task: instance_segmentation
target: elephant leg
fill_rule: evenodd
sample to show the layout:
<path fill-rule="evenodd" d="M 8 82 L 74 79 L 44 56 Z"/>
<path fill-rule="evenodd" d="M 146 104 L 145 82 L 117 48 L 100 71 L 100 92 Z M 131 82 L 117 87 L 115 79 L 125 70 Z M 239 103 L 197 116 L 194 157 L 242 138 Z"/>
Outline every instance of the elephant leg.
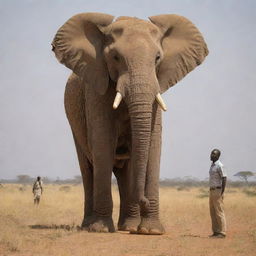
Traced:
<path fill-rule="evenodd" d="M 121 168 L 114 168 L 114 173 L 116 177 L 118 185 L 120 197 L 120 208 L 118 224 L 118 230 L 135 232 L 140 222 L 140 214 L 139 205 L 131 202 L 133 200 L 129 200 L 131 192 L 131 172 L 129 168 L 129 161 L 126 161 L 123 167 Z"/>
<path fill-rule="evenodd" d="M 88 226 L 92 217 L 93 213 L 93 169 L 88 159 L 89 156 L 91 160 L 91 157 L 88 149 L 87 136 L 85 107 L 84 92 L 84 86 L 81 82 L 78 76 L 72 74 L 69 78 L 66 85 L 65 96 L 64 100 L 66 113 L 72 132 L 76 148 L 78 159 L 83 180 L 84 192 L 84 218 L 82 223 L 82 227 Z"/>
<path fill-rule="evenodd" d="M 94 120 L 93 127 L 95 128 L 90 131 L 91 133 L 90 140 L 91 138 L 91 143 L 93 163 L 93 213 L 94 217 L 93 221 L 89 226 L 89 232 L 114 232 L 115 230 L 112 218 L 113 204 L 111 190 L 111 180 L 113 167 L 114 153 L 114 144 L 113 128 L 107 121 L 101 120 Z"/>
<path fill-rule="evenodd" d="M 161 144 L 161 129 L 162 131 L 161 122 L 161 111 L 158 106 L 154 106 L 154 110 L 156 114 L 154 120 L 152 120 L 152 129 L 151 140 L 147 170 L 145 189 L 145 196 L 149 199 L 150 205 L 147 210 L 141 208 L 141 222 L 138 228 L 138 233 L 144 234 L 159 235 L 165 232 L 163 227 L 159 219 L 159 178 L 160 166 Z"/>
<path fill-rule="evenodd" d="M 93 218 L 93 168 L 91 164 L 84 153 L 82 148 L 77 141 L 75 137 L 75 135 L 73 135 L 76 147 L 79 163 L 83 181 L 84 193 L 84 216 L 82 224 L 82 228 L 87 229 L 92 222 Z"/>

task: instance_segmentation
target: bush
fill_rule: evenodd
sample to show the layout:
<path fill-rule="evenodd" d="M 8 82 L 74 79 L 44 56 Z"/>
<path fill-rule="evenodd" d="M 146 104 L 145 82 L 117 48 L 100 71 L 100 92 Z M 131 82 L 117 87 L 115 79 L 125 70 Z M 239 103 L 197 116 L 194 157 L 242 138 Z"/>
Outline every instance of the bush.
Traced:
<path fill-rule="evenodd" d="M 255 188 L 253 189 L 244 189 L 243 192 L 247 195 L 251 197 L 252 197 L 256 196 L 256 189 Z"/>
<path fill-rule="evenodd" d="M 22 192 L 23 192 L 27 189 L 23 186 L 22 186 L 17 189 Z"/>
<path fill-rule="evenodd" d="M 177 186 L 177 191 L 190 191 L 190 189 L 188 187 L 184 186 L 179 186 L 178 188 Z"/>
<path fill-rule="evenodd" d="M 202 188 L 199 189 L 200 194 L 196 196 L 199 198 L 204 198 L 209 197 L 209 190 Z"/>
<path fill-rule="evenodd" d="M 71 191 L 71 187 L 69 186 L 62 186 L 58 189 L 61 191 L 66 192 L 70 192 Z"/>

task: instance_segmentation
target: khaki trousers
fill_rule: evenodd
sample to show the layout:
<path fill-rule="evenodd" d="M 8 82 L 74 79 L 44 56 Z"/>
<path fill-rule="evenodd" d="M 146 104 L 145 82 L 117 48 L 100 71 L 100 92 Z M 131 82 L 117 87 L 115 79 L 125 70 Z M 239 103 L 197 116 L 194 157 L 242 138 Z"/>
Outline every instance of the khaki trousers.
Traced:
<path fill-rule="evenodd" d="M 226 221 L 224 212 L 224 208 L 223 197 L 221 194 L 221 189 L 217 189 L 213 190 L 210 190 L 209 202 L 210 212 L 212 223 L 212 229 L 213 233 L 220 233 L 225 235 L 226 233 Z"/>

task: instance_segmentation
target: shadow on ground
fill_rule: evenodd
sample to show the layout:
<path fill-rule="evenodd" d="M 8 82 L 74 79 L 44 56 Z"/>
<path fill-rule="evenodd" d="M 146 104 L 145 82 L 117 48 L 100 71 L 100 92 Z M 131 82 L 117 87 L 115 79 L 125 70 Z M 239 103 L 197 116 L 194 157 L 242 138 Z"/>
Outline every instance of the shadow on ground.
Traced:
<path fill-rule="evenodd" d="M 207 239 L 210 237 L 206 236 L 202 236 L 194 234 L 183 234 L 185 235 L 181 235 L 181 237 L 186 237 L 199 238 L 207 238 Z"/>
<path fill-rule="evenodd" d="M 81 230 L 81 227 L 80 226 L 70 225 L 54 225 L 56 224 L 48 225 L 41 225 L 37 224 L 39 225 L 29 225 L 29 228 L 34 229 L 53 229 L 58 230 L 56 229 L 61 229 L 69 231 L 72 231 L 77 230 L 77 231 Z"/>

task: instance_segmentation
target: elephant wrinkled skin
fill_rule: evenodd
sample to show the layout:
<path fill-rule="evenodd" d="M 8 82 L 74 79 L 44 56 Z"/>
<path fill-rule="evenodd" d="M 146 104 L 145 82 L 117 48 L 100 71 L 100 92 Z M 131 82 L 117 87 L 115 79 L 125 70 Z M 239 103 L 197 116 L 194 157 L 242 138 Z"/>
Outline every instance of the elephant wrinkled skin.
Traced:
<path fill-rule="evenodd" d="M 113 171 L 117 179 L 120 195 L 120 212 L 118 224 L 118 229 L 143 234 L 164 234 L 164 229 L 159 219 L 159 176 L 161 145 L 161 108 L 166 111 L 166 106 L 160 95 L 180 80 L 202 62 L 209 52 L 202 36 L 196 27 L 186 18 L 173 14 L 153 16 L 148 21 L 129 17 L 120 17 L 114 20 L 114 16 L 98 13 L 82 13 L 72 17 L 59 29 L 52 43 L 53 50 L 58 60 L 73 71 L 67 82 L 65 94 L 65 109 L 73 134 L 83 180 L 85 194 L 83 228 L 93 232 L 115 232 L 112 216 L 111 176 Z"/>

